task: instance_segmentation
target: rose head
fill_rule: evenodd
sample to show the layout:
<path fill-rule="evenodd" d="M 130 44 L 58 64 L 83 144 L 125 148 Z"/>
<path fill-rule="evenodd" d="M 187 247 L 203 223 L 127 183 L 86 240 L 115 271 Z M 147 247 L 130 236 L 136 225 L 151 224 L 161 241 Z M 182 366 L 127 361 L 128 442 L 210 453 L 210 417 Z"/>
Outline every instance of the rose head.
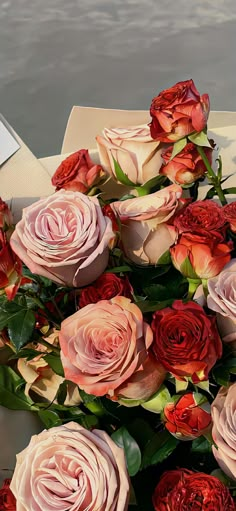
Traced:
<path fill-rule="evenodd" d="M 190 204 L 182 210 L 177 213 L 174 220 L 174 225 L 178 228 L 179 233 L 188 232 L 198 234 L 203 234 L 205 230 L 207 234 L 212 233 L 213 237 L 215 236 L 216 232 L 224 233 L 225 219 L 224 212 L 223 208 L 216 203 L 211 200 L 206 200 L 202 201 L 197 201 Z"/>
<path fill-rule="evenodd" d="M 182 440 L 193 440 L 206 432 L 211 424 L 211 419 L 210 406 L 205 396 L 198 393 L 189 392 L 181 396 L 175 396 L 174 402 L 167 403 L 164 409 L 163 416 L 166 429 L 175 437 Z"/>
<path fill-rule="evenodd" d="M 196 472 L 185 469 L 166 471 L 162 476 L 154 492 L 153 499 L 153 504 L 155 511 L 216 511 L 235 511 L 235 504 L 228 489 L 220 480 L 213 476 L 204 473 Z"/>
<path fill-rule="evenodd" d="M 216 362 L 222 355 L 222 344 L 215 323 L 215 318 L 207 315 L 201 306 L 191 301 L 186 303 L 176 300 L 172 306 L 161 310 L 154 313 L 151 326 L 153 331 L 154 339 L 152 346 L 152 350 L 158 361 L 172 374 L 178 379 L 182 379 L 185 377 L 190 377 L 194 383 L 207 380 L 209 372 Z"/>
<path fill-rule="evenodd" d="M 226 264 L 230 261 L 231 257 L 230 253 L 233 247 L 232 242 L 224 243 L 221 242 L 221 236 L 216 233 L 214 237 L 209 233 L 203 232 L 203 235 L 198 234 L 184 233 L 180 236 L 176 244 L 170 248 L 170 252 L 173 264 L 177 270 L 181 272 L 185 277 L 190 278 L 208 279 L 214 277 L 220 273 Z"/>
<path fill-rule="evenodd" d="M 2 487 L 0 490 L 0 507 L 1 511 L 16 511 L 16 500 L 10 488 L 11 479 L 5 479 Z"/>
<path fill-rule="evenodd" d="M 177 234 L 176 230 L 169 222 L 179 206 L 179 202 L 182 192 L 181 186 L 175 185 L 171 185 L 157 192 L 145 196 L 112 203 L 112 207 L 120 219 L 121 225 L 121 240 L 123 249 L 127 257 L 134 262 L 138 264 L 156 264 L 161 256 L 166 252 L 176 239 Z"/>
<path fill-rule="evenodd" d="M 217 462 L 223 471 L 232 479 L 236 480 L 236 383 L 229 385 L 229 388 L 223 387 L 221 388 L 212 404 L 212 419 L 213 423 L 212 436 L 217 448 L 212 445 L 212 450 Z"/>
<path fill-rule="evenodd" d="M 161 156 L 161 150 L 159 150 L 159 143 L 153 140 L 150 134 L 150 129 L 148 125 L 135 126 L 119 128 L 106 128 L 103 132 L 103 137 L 99 136 L 96 138 L 101 164 L 110 176 L 119 181 L 116 175 L 114 161 L 115 160 L 132 183 L 141 185 L 158 175 L 162 163 Z"/>
<path fill-rule="evenodd" d="M 172 153 L 172 147 L 168 147 L 162 154 L 165 164 L 161 167 L 160 174 L 167 176 L 172 182 L 182 185 L 190 184 L 203 177 L 207 170 L 203 161 L 197 150 L 196 146 L 192 143 L 188 143 L 181 152 L 176 155 L 173 159 L 171 159 Z M 211 164 L 212 149 L 206 147 L 205 151 L 207 158 Z"/>
<path fill-rule="evenodd" d="M 104 431 L 96 430 L 88 431 L 73 421 L 65 425 L 52 428 L 32 437 L 30 442 L 26 449 L 17 455 L 17 461 L 11 484 L 11 489 L 17 499 L 17 511 L 49 511 L 58 510 L 75 511 L 79 509 L 93 511 L 126 511 L 128 507 L 129 491 L 129 480 L 127 472 L 124 453 Z"/>
<path fill-rule="evenodd" d="M 209 293 L 207 297 L 207 304 L 210 309 L 224 316 L 236 321 L 236 298 L 235 294 L 236 290 L 236 259 L 232 259 L 224 268 L 220 274 L 213 278 L 208 280 L 208 289 Z"/>
<path fill-rule="evenodd" d="M 116 296 L 121 295 L 126 297 L 132 299 L 132 287 L 127 277 L 122 278 L 113 273 L 104 273 L 91 285 L 83 289 L 82 289 L 79 300 L 79 307 L 81 308 L 87 305 L 92 303 L 96 303 L 101 300 L 108 300 Z"/>
<path fill-rule="evenodd" d="M 56 187 L 56 191 L 61 189 L 75 191 L 83 193 L 87 193 L 93 186 L 98 184 L 105 177 L 105 173 L 100 165 L 96 165 L 91 159 L 87 149 L 82 149 L 67 157 L 60 165 L 55 172 L 52 178 L 52 184 Z"/>
<path fill-rule="evenodd" d="M 23 210 L 22 220 L 17 225 L 11 239 L 12 249 L 29 268 L 31 272 L 48 278 L 60 284 L 77 287 L 87 285 L 94 281 L 105 270 L 108 260 L 108 246 L 110 241 L 114 236 L 110 219 L 104 216 L 98 201 L 95 197 L 88 197 L 81 193 L 62 190 L 47 198 L 42 199 Z"/>
<path fill-rule="evenodd" d="M 223 207 L 223 212 L 225 220 L 229 223 L 231 231 L 235 233 L 236 231 L 236 201 L 233 201 L 233 202 Z"/>
<path fill-rule="evenodd" d="M 166 373 L 162 366 L 150 357 L 147 351 L 152 342 L 153 338 L 150 326 L 144 322 L 140 309 L 127 298 L 120 296 L 108 300 L 103 300 L 93 304 L 87 305 L 62 322 L 59 337 L 61 348 L 61 358 L 66 378 L 77 384 L 88 393 L 98 396 L 108 395 L 112 397 L 118 396 L 136 399 L 146 399 L 156 391 L 164 379 Z M 133 396 L 134 385 L 136 395 Z M 146 385 L 142 382 L 146 381 Z"/>
<path fill-rule="evenodd" d="M 12 250 L 6 238 L 6 236 L 0 229 L 0 295 L 4 293 L 7 295 L 8 300 L 12 300 L 15 296 L 20 285 L 24 283 L 25 280 L 22 276 L 22 262 L 18 257 Z"/>
<path fill-rule="evenodd" d="M 152 120 L 150 126 L 152 138 L 163 142 L 175 142 L 193 132 L 201 132 L 206 126 L 210 109 L 209 96 L 205 93 L 202 97 L 197 90 L 192 79 L 175 84 L 173 87 L 163 91 L 156 97 L 152 101 L 150 109 L 150 113 Z"/>

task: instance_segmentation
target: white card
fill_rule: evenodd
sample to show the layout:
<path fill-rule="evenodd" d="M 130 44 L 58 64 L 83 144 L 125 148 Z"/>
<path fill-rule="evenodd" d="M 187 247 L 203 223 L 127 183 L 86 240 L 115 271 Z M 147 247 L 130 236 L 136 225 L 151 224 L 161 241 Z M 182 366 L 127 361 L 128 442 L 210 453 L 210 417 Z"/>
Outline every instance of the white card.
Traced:
<path fill-rule="evenodd" d="M 8 159 L 20 149 L 20 145 L 19 144 L 1 119 L 0 120 L 0 166 L 4 164 Z"/>

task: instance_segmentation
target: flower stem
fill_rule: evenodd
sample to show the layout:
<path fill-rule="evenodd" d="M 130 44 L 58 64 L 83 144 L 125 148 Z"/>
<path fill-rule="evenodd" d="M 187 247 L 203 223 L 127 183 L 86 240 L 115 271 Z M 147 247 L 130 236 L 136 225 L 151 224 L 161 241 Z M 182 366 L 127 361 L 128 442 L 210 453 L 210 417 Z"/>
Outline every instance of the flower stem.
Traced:
<path fill-rule="evenodd" d="M 191 300 L 197 289 L 201 283 L 201 280 L 199 279 L 193 279 L 189 278 L 187 279 L 188 281 L 189 287 L 188 291 L 187 300 Z"/>
<path fill-rule="evenodd" d="M 204 163 L 207 170 L 207 175 L 215 190 L 216 194 L 217 194 L 222 205 L 223 206 L 227 204 L 227 201 L 225 197 L 223 189 L 222 189 L 219 177 L 217 176 L 212 168 L 208 159 L 202 146 L 197 146 L 198 153 L 199 153 Z"/>

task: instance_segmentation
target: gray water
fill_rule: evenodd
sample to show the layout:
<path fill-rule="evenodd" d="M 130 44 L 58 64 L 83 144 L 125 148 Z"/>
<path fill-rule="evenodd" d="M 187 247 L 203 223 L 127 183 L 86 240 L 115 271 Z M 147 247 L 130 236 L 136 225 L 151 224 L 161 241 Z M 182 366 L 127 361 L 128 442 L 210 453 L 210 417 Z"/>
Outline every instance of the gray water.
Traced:
<path fill-rule="evenodd" d="M 209 92 L 213 110 L 236 110 L 236 0 L 0 0 L 0 110 L 37 155 L 47 155 L 59 152 L 68 115 L 73 104 L 107 107 L 148 109 L 152 97 L 161 90 L 179 81 L 192 77 L 201 93 Z"/>

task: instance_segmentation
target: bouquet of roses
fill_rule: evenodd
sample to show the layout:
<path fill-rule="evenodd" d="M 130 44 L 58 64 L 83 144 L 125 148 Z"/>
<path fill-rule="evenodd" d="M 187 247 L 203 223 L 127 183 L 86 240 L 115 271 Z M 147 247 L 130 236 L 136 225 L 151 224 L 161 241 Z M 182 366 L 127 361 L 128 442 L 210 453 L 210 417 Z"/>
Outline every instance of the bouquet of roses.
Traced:
<path fill-rule="evenodd" d="M 236 193 L 236 188 L 225 188 L 221 161 L 213 140 L 208 139 L 207 122 L 210 108 L 208 94 L 200 95 L 191 79 L 160 93 L 150 104 L 151 124 L 127 127 L 108 127 L 97 137 L 100 165 L 93 162 L 87 150 L 82 148 L 64 160 L 51 179 L 56 193 L 25 208 L 20 221 L 14 227 L 11 212 L 3 200 L 0 207 L 0 405 L 15 410 L 26 410 L 39 416 L 43 431 L 32 437 L 28 446 L 18 455 L 12 481 L 6 480 L 0 494 L 0 509 L 23 511 L 86 511 L 124 511 L 128 510 L 183 511 L 193 509 L 205 511 L 233 511 L 236 485 L 236 260 L 236 202 L 227 203 L 227 195 Z M 198 190 L 204 180 L 211 185 L 204 200 L 198 200 Z"/>

